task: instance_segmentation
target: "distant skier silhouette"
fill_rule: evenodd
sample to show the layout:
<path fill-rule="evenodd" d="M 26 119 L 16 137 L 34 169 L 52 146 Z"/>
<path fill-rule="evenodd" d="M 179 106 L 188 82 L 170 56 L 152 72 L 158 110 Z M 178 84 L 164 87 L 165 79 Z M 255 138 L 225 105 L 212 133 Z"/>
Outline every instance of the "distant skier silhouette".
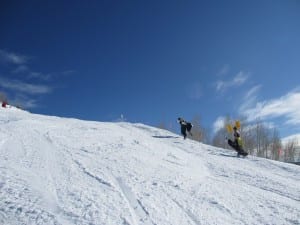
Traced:
<path fill-rule="evenodd" d="M 193 126 L 190 122 L 185 121 L 184 119 L 179 117 L 177 120 L 177 121 L 181 126 L 181 133 L 183 136 L 185 140 L 187 136 L 187 132 L 192 136 L 191 130 Z"/>

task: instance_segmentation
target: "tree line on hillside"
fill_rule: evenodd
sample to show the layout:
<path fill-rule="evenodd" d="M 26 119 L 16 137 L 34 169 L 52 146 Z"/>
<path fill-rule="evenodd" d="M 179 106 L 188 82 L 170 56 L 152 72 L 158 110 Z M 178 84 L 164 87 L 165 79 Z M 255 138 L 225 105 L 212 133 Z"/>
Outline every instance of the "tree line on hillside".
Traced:
<path fill-rule="evenodd" d="M 8 104 L 9 102 L 8 103 L 8 98 L 6 94 L 4 92 L 0 92 L 0 102 L 3 103 L 4 102 Z M 23 109 L 23 107 L 21 103 L 16 103 L 16 101 L 14 105 L 13 103 L 14 106 L 18 108 Z M 12 105 L 11 102 L 10 105 Z"/>
<path fill-rule="evenodd" d="M 247 150 L 249 154 L 274 160 L 288 162 L 294 162 L 298 158 L 300 158 L 300 153 L 296 151 L 298 145 L 297 140 L 290 140 L 285 143 L 282 143 L 279 133 L 277 128 L 268 126 L 261 120 L 257 119 L 255 123 L 250 124 L 244 119 L 240 120 L 240 122 L 242 125 L 240 129 L 241 136 L 243 141 L 244 148 Z M 189 137 L 190 139 L 204 143 L 213 145 L 213 146 L 227 149 L 231 149 L 225 141 L 225 137 L 229 135 L 226 129 L 226 124 L 233 124 L 233 120 L 228 116 L 224 119 L 224 126 L 220 129 L 210 138 L 209 134 L 209 130 L 202 125 L 200 118 L 200 116 L 196 116 L 190 121 L 193 125 L 192 134 L 194 135 Z M 174 130 L 169 126 L 167 126 L 165 122 L 161 122 L 158 126 L 159 128 L 169 130 Z"/>

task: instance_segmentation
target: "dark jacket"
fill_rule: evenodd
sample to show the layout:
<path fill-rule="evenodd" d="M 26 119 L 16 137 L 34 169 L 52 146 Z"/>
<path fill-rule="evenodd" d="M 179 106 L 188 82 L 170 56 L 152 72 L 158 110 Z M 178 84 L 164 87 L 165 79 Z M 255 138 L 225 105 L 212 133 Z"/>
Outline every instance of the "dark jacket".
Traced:
<path fill-rule="evenodd" d="M 188 122 L 181 118 L 178 118 L 178 121 L 181 126 L 181 133 L 184 137 L 185 139 L 187 135 L 186 131 L 190 132 L 192 128 L 192 124 L 189 122 Z"/>

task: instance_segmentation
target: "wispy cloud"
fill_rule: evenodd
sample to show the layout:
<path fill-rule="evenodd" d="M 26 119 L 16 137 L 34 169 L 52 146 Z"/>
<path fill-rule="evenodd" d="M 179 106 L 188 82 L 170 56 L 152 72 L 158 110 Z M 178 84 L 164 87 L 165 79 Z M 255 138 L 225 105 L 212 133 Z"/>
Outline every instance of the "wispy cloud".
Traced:
<path fill-rule="evenodd" d="M 27 77 L 29 78 L 33 78 L 45 81 L 48 81 L 52 79 L 64 76 L 71 76 L 69 75 L 73 74 L 77 72 L 73 70 L 66 70 L 68 71 L 58 72 L 47 73 L 35 72 L 29 72 Z"/>
<path fill-rule="evenodd" d="M 192 99 L 198 100 L 203 96 L 202 85 L 199 83 L 195 83 L 193 84 L 189 87 L 188 88 L 188 96 Z"/>
<path fill-rule="evenodd" d="M 49 85 L 55 83 L 55 81 L 63 77 L 69 76 L 77 72 L 74 70 L 66 70 L 59 72 L 43 72 L 37 71 L 31 68 L 30 62 L 33 57 L 23 55 L 13 52 L 2 49 L 0 49 L 0 62 L 3 67 L 0 77 L 0 88 L 6 93 L 10 94 L 9 102 L 11 103 L 15 102 L 17 104 L 21 105 L 25 108 L 32 108 L 37 107 L 37 103 L 36 99 L 42 94 L 49 94 L 54 90 L 53 85 Z M 44 84 L 39 84 L 42 82 Z"/>
<path fill-rule="evenodd" d="M 257 94 L 260 89 L 262 85 L 257 85 L 253 87 L 246 93 L 245 98 L 246 99 L 255 97 L 254 98 L 258 97 L 257 96 Z"/>
<path fill-rule="evenodd" d="M 218 117 L 214 123 L 213 126 L 213 133 L 215 133 L 221 129 L 225 127 L 224 126 L 225 117 L 221 117 L 223 116 L 219 117 Z"/>
<path fill-rule="evenodd" d="M 17 68 L 12 71 L 13 74 L 17 74 L 26 72 L 30 69 L 25 65 L 19 65 Z"/>
<path fill-rule="evenodd" d="M 249 73 L 245 73 L 247 72 L 240 71 L 232 80 L 223 81 L 225 80 L 220 80 L 216 82 L 216 91 L 219 92 L 223 92 L 227 90 L 228 88 L 240 86 L 246 82 L 249 77 Z"/>
<path fill-rule="evenodd" d="M 17 106 L 19 106 L 26 109 L 30 109 L 38 107 L 39 104 L 37 103 L 36 99 L 34 99 L 22 94 L 17 94 L 10 102 Z"/>
<path fill-rule="evenodd" d="M 240 113 L 242 113 L 246 110 L 252 107 L 256 104 L 258 98 L 258 94 L 262 86 L 261 85 L 257 85 L 253 87 L 245 94 L 245 95 L 243 99 L 243 103 L 241 105 L 239 109 Z"/>
<path fill-rule="evenodd" d="M 27 76 L 27 77 L 32 79 L 32 78 L 41 80 L 46 81 L 50 80 L 53 76 L 51 75 L 53 74 L 45 74 L 38 72 L 29 72 Z"/>
<path fill-rule="evenodd" d="M 62 72 L 59 74 L 66 76 L 72 75 L 73 74 L 77 72 L 74 70 L 67 70 Z"/>
<path fill-rule="evenodd" d="M 229 70 L 230 70 L 230 66 L 226 64 L 227 65 L 225 65 L 221 68 L 217 74 L 217 76 L 223 76 L 227 74 L 228 74 Z"/>
<path fill-rule="evenodd" d="M 48 86 L 44 85 L 39 85 L 27 83 L 24 82 L 19 80 L 9 80 L 2 78 L 0 78 L 0 86 L 4 88 L 28 94 L 43 94 L 50 93 L 52 90 L 53 89 Z"/>
<path fill-rule="evenodd" d="M 273 99 L 261 102 L 256 103 L 254 107 L 245 108 L 242 113 L 247 117 L 249 121 L 253 121 L 258 118 L 263 120 L 268 119 L 282 117 L 286 119 L 286 124 L 299 125 L 300 123 L 300 90 L 296 90 L 290 92 L 283 96 L 277 99 Z"/>
<path fill-rule="evenodd" d="M 24 78 L 29 79 L 38 79 L 43 81 L 47 81 L 56 77 L 64 76 L 68 76 L 77 72 L 74 70 L 67 70 L 60 72 L 54 72 L 46 73 L 33 71 L 28 64 L 29 60 L 31 57 L 23 55 L 18 54 L 13 52 L 9 52 L 2 49 L 0 49 L 0 62 L 7 63 L 5 64 L 10 64 L 14 67 L 10 71 L 11 75 L 16 75 L 22 73 Z"/>
<path fill-rule="evenodd" d="M 11 52 L 6 52 L 8 51 L 2 50 L 0 48 L 0 61 L 7 63 L 10 63 L 18 65 L 26 64 L 30 57 L 26 56 Z"/>
<path fill-rule="evenodd" d="M 241 85 L 248 79 L 249 75 L 249 74 L 246 73 L 242 71 L 240 72 L 234 77 L 233 82 L 234 85 L 237 86 Z"/>

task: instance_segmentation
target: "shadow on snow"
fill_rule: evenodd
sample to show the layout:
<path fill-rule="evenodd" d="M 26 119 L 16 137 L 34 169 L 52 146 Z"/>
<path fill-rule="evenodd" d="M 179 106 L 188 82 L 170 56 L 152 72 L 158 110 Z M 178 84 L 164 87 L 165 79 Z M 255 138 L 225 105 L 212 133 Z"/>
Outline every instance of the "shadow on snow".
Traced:
<path fill-rule="evenodd" d="M 158 138 L 178 138 L 180 137 L 172 136 L 162 136 L 156 135 L 151 137 Z"/>

